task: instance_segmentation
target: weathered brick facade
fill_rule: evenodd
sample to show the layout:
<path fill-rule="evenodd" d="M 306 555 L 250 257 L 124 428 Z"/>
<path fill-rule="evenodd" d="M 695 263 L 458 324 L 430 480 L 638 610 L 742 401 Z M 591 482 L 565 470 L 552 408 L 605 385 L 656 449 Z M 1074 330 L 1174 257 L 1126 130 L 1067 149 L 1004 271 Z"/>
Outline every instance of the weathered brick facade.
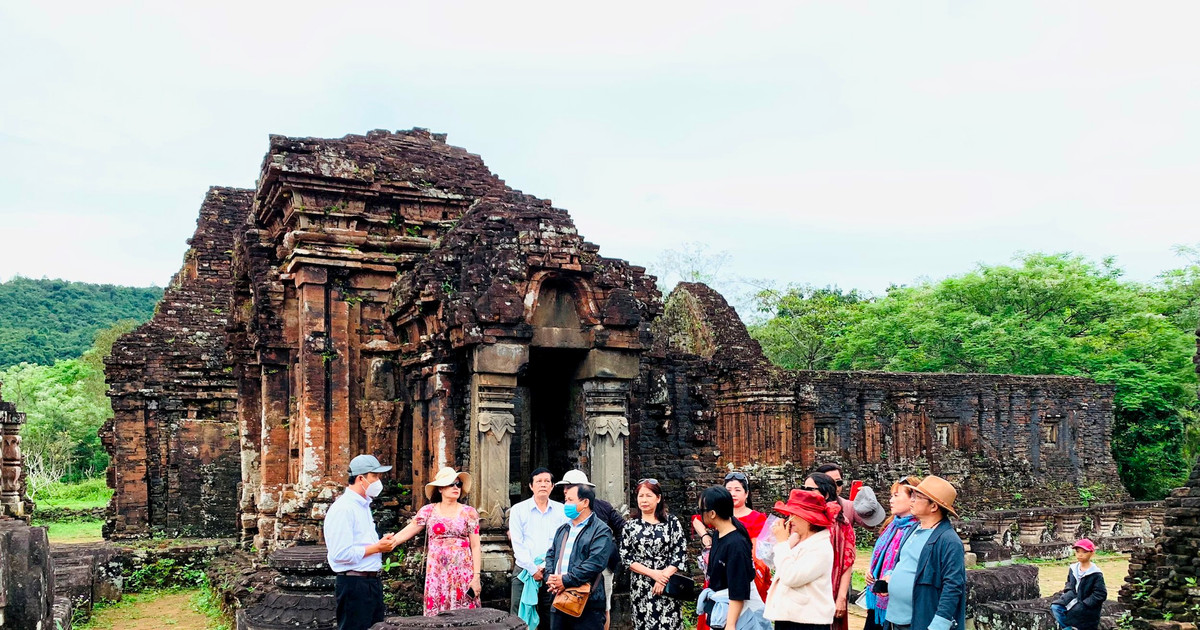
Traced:
<path fill-rule="evenodd" d="M 111 538 L 143 536 L 156 532 L 208 536 L 231 535 L 237 532 L 236 489 L 241 478 L 235 408 L 237 393 L 231 367 L 226 364 L 225 338 L 231 290 L 230 270 L 234 237 L 249 214 L 252 191 L 214 187 L 208 191 L 182 268 L 174 277 L 149 322 L 119 339 L 105 365 L 114 416 L 101 430 L 101 438 L 112 459 L 107 478 L 114 492 L 104 533 Z"/>
<path fill-rule="evenodd" d="M 776 499 L 814 463 L 831 459 L 849 465 L 852 475 L 885 485 L 902 473 L 933 470 L 962 484 L 965 506 L 1009 506 L 1017 493 L 1029 504 L 1074 502 L 1083 486 L 1097 499 L 1124 499 L 1108 447 L 1112 388 L 1076 378 L 925 374 L 787 372 L 772 367 L 723 297 L 702 285 L 682 284 L 665 303 L 645 269 L 599 255 L 598 247 L 581 239 L 566 211 L 507 187 L 477 157 L 424 130 L 325 139 L 272 137 L 255 192 L 214 189 L 205 205 L 192 255 L 208 263 L 184 268 L 151 323 L 121 340 L 109 364 L 116 417 L 104 434 L 113 456 L 112 537 L 158 530 L 240 533 L 263 551 L 298 541 L 318 542 L 324 509 L 343 488 L 349 458 L 362 451 L 398 464 L 395 482 L 377 504 L 385 519 L 412 507 L 423 483 L 443 464 L 471 471 L 477 481 L 469 498 L 485 517 L 485 572 L 507 570 L 504 510 L 527 493 L 526 476 L 537 466 L 585 468 L 612 502 L 625 504 L 630 481 L 646 475 L 663 480 L 675 509 L 686 512 L 698 488 L 718 480 L 726 466 L 755 467 L 760 503 Z M 178 346 L 203 331 L 203 342 Z"/>
<path fill-rule="evenodd" d="M 787 371 L 773 367 L 723 298 L 705 285 L 681 283 L 666 302 L 664 317 L 655 324 L 656 356 L 644 363 L 640 403 L 633 406 L 643 412 L 632 430 L 635 451 L 634 474 L 676 480 L 675 491 L 718 479 L 717 468 L 748 467 L 755 471 L 763 501 L 772 501 L 799 485 L 807 471 L 821 462 L 843 463 L 851 477 L 882 488 L 906 474 L 939 474 L 959 484 L 961 504 L 967 509 L 1078 504 L 1084 487 L 1092 500 L 1129 500 L 1118 480 L 1109 445 L 1112 419 L 1112 387 L 1081 378 L 1037 376 Z M 680 459 L 692 463 L 679 474 Z"/>

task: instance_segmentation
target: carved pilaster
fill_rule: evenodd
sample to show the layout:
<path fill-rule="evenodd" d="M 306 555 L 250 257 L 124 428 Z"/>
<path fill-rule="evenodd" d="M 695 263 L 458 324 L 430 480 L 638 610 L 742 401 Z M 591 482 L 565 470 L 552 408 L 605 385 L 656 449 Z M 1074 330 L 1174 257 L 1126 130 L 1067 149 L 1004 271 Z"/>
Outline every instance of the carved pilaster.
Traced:
<path fill-rule="evenodd" d="M 505 524 L 505 511 L 509 506 L 510 449 L 515 428 L 514 407 L 517 379 L 515 375 L 493 374 L 472 374 L 471 380 L 472 402 L 471 472 L 475 481 L 473 502 L 479 510 L 484 524 L 488 529 L 501 529 Z"/>
<path fill-rule="evenodd" d="M 629 429 L 627 406 L 629 381 L 613 379 L 589 379 L 582 382 L 586 425 L 588 429 L 588 440 L 591 465 L 591 481 L 595 483 L 597 496 L 617 506 L 626 504 L 625 455 Z"/>
<path fill-rule="evenodd" d="M 23 457 L 21 451 L 20 427 L 25 422 L 25 414 L 16 412 L 12 404 L 0 402 L 0 515 L 22 517 L 26 516 L 23 482 Z"/>

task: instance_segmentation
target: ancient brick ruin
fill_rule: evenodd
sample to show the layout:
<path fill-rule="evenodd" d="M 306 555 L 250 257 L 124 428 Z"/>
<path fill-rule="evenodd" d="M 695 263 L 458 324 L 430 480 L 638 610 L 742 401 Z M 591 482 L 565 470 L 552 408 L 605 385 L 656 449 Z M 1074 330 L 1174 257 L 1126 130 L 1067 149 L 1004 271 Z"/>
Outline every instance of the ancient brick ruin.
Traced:
<path fill-rule="evenodd" d="M 236 534 L 237 487 L 241 478 L 236 403 L 237 391 L 233 373 L 226 360 L 226 327 L 229 321 L 233 240 L 249 214 L 252 191 L 214 187 L 208 191 L 182 269 L 175 275 L 150 321 L 120 338 L 105 363 L 114 417 L 101 428 L 101 438 L 111 457 L 107 480 L 115 490 L 105 528 L 106 535 L 115 538 L 149 535 L 153 530 L 173 535 L 228 536 Z"/>
<path fill-rule="evenodd" d="M 1080 488 L 1087 488 L 1096 501 L 1128 501 L 1110 452 L 1112 387 L 1081 378 L 1042 376 L 786 371 L 772 366 L 723 297 L 705 285 L 681 283 L 667 300 L 664 316 L 655 323 L 655 358 L 644 362 L 635 407 L 645 414 L 633 423 L 632 440 L 642 452 L 635 457 L 636 474 L 680 481 L 679 491 L 687 481 L 730 466 L 755 469 L 761 487 L 773 498 L 798 485 L 815 464 L 832 460 L 847 466 L 853 477 L 883 488 L 904 475 L 934 473 L 952 480 L 961 488 L 960 500 L 968 512 L 987 508 L 1076 504 Z M 700 463 L 681 477 L 677 472 L 680 458 L 694 458 Z"/>
<path fill-rule="evenodd" d="M 26 472 L 21 447 L 20 429 L 25 422 L 25 414 L 17 411 L 14 404 L 4 401 L 0 389 L 0 518 L 19 518 L 27 520 L 34 506 L 27 494 Z"/>
<path fill-rule="evenodd" d="M 790 372 L 773 368 L 720 295 L 703 285 L 681 284 L 665 302 L 645 269 L 600 255 L 598 247 L 582 239 L 565 210 L 507 187 L 479 158 L 424 130 L 327 139 L 271 137 L 256 191 L 210 190 L 186 263 L 151 322 L 118 342 L 108 372 L 116 416 L 104 435 L 113 459 L 109 536 L 143 536 L 153 531 L 240 534 L 262 551 L 299 542 L 319 543 L 323 511 L 344 486 L 349 458 L 362 451 L 400 465 L 381 502 L 383 519 L 411 509 L 420 486 L 442 464 L 470 470 L 477 480 L 470 498 L 485 517 L 485 572 L 509 568 L 503 511 L 527 492 L 527 474 L 537 466 L 584 468 L 599 484 L 600 496 L 623 505 L 630 481 L 646 475 L 661 479 L 676 509 L 686 512 L 697 488 L 718 479 L 724 466 L 754 467 L 761 501 L 771 501 L 812 465 L 829 459 L 847 463 L 856 477 L 885 485 L 903 473 L 932 470 L 962 484 L 966 509 L 1010 505 L 1016 494 L 1032 505 L 1062 502 L 1086 487 L 1096 500 L 1126 500 L 1109 451 L 1113 390 L 1083 378 L 978 375 Z"/>

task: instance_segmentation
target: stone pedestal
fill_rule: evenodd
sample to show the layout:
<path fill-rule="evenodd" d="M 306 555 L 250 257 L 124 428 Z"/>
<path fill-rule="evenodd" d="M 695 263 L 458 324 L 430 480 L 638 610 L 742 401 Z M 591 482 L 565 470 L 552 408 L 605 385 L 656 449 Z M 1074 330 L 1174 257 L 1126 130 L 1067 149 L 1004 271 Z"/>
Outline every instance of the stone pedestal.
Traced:
<path fill-rule="evenodd" d="M 44 527 L 31 527 L 22 520 L 12 519 L 0 519 L 0 628 L 19 630 L 39 630 L 53 627 L 54 578 L 48 538 Z"/>
<path fill-rule="evenodd" d="M 447 628 L 459 628 L 475 630 L 524 630 L 528 627 L 520 618 L 500 610 L 481 608 L 480 609 L 456 610 L 445 612 L 433 617 L 418 616 L 406 617 L 390 617 L 385 620 L 372 626 L 370 630 L 427 630 Z"/>
<path fill-rule="evenodd" d="M 625 478 L 625 457 L 629 428 L 627 413 L 628 382 L 622 380 L 610 379 L 591 379 L 583 381 L 584 402 L 591 468 L 590 480 L 595 484 L 597 497 L 608 501 L 618 508 L 627 503 L 626 496 L 628 485 Z"/>
<path fill-rule="evenodd" d="M 0 517 L 9 516 L 20 518 L 27 518 L 27 501 L 24 495 L 24 480 L 23 457 L 21 451 L 20 429 L 25 420 L 25 414 L 17 412 L 13 404 L 4 402 L 0 398 Z"/>
<path fill-rule="evenodd" d="M 269 564 L 281 573 L 275 580 L 276 591 L 268 593 L 256 604 L 246 609 L 237 611 L 237 630 L 272 630 L 293 629 L 322 630 L 336 628 L 336 601 L 334 597 L 335 578 L 326 561 L 327 550 L 324 545 L 290 547 L 271 553 Z"/>

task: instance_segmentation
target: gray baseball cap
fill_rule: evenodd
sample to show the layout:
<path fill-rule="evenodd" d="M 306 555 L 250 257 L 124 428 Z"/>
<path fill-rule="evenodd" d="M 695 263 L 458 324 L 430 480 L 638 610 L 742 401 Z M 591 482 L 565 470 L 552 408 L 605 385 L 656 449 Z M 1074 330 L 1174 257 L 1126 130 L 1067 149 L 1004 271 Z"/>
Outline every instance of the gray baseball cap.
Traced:
<path fill-rule="evenodd" d="M 392 470 L 392 466 L 383 466 L 375 456 L 363 454 L 355 457 L 351 460 L 349 470 L 350 474 L 354 476 L 363 475 L 370 473 L 382 473 Z"/>

